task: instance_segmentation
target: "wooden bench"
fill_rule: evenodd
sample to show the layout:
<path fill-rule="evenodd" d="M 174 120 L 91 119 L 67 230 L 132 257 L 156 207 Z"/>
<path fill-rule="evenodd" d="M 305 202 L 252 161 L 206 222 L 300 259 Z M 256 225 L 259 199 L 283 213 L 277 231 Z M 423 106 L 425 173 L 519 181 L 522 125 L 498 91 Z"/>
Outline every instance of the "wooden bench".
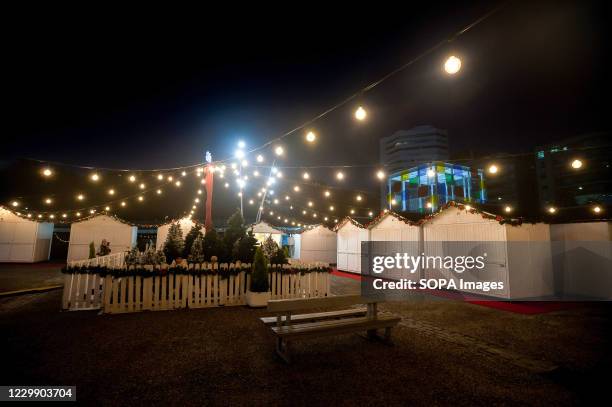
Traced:
<path fill-rule="evenodd" d="M 321 298 L 274 300 L 268 301 L 267 310 L 277 316 L 260 318 L 262 322 L 269 327 L 276 338 L 276 352 L 285 362 L 290 363 L 289 344 L 293 340 L 312 337 L 318 337 L 359 332 L 366 332 L 369 339 L 380 339 L 387 343 L 391 343 L 391 329 L 400 322 L 401 318 L 390 314 L 379 314 L 377 308 L 377 300 L 367 298 L 357 295 L 346 295 Z M 352 306 L 357 304 L 365 304 L 367 308 L 353 308 L 333 311 L 293 315 L 296 312 L 301 312 L 309 309 Z M 384 329 L 384 336 L 380 338 L 376 332 L 380 329 Z"/>

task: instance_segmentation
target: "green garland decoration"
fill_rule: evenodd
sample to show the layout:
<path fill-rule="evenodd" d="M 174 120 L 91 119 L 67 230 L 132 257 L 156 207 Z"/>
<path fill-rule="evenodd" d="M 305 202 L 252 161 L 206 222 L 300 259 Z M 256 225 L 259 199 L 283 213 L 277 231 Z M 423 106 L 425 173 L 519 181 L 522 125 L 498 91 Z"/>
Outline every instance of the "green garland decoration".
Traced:
<path fill-rule="evenodd" d="M 127 277 L 154 277 L 170 275 L 209 276 L 218 275 L 222 280 L 227 279 L 231 276 L 235 276 L 244 271 L 249 274 L 253 271 L 249 268 L 243 268 L 233 267 L 214 269 L 189 269 L 184 267 L 176 266 L 165 269 L 155 269 L 151 270 L 143 267 L 136 267 L 116 269 L 103 266 L 81 266 L 79 267 L 62 268 L 62 273 L 67 274 L 85 274 L 98 275 L 102 277 L 110 276 L 114 278 Z M 269 265 L 269 272 L 280 272 L 281 275 L 303 275 L 315 272 L 322 273 L 331 273 L 333 269 L 331 267 L 319 266 L 304 268 L 291 267 L 287 268 L 271 268 Z"/>

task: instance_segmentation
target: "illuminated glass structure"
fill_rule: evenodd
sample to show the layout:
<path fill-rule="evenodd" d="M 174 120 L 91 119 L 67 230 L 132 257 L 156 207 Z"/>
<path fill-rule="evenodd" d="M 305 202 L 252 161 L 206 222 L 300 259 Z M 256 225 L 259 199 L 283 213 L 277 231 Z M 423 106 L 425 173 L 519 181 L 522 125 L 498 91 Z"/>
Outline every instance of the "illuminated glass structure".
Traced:
<path fill-rule="evenodd" d="M 473 170 L 469 167 L 441 162 L 431 162 L 392 174 L 388 177 L 388 186 L 387 195 L 388 207 L 397 211 L 428 212 L 436 210 L 439 206 L 451 201 L 482 203 L 486 202 L 486 193 L 483 172 L 480 168 Z"/>

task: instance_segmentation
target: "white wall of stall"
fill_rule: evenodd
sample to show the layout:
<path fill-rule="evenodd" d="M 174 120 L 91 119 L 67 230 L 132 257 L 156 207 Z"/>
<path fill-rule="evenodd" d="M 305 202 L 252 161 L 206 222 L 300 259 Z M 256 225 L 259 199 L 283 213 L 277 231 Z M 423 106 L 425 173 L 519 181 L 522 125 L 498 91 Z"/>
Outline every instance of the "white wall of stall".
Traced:
<path fill-rule="evenodd" d="M 49 258 L 54 226 L 52 223 L 40 222 L 32 221 L 21 217 L 0 206 L 0 262 L 19 262 L 30 263 L 43 261 L 47 261 Z"/>
<path fill-rule="evenodd" d="M 362 260 L 361 247 L 361 243 L 369 241 L 369 230 L 362 227 L 358 227 L 359 223 L 347 217 L 345 220 L 341 222 L 336 230 L 337 236 L 337 266 L 338 270 L 346 271 L 356 273 L 361 273 L 361 264 Z"/>
<path fill-rule="evenodd" d="M 156 250 L 161 250 L 165 243 L 170 227 L 173 223 L 167 223 L 169 224 L 160 225 L 157 230 L 156 245 Z M 184 239 L 188 233 L 191 229 L 196 223 L 186 217 L 179 220 L 178 222 L 180 226 L 183 237 Z M 205 235 L 205 229 L 203 225 L 201 228 L 201 232 Z"/>
<path fill-rule="evenodd" d="M 265 221 L 260 221 L 259 223 L 255 224 L 251 227 L 255 237 L 259 243 L 263 243 L 268 237 L 272 237 L 272 238 L 280 247 L 282 244 L 282 236 L 283 232 L 273 227 Z"/>
<path fill-rule="evenodd" d="M 118 220 L 106 215 L 100 215 L 83 221 L 73 223 L 71 226 L 67 261 L 83 260 L 89 258 L 89 244 L 93 241 L 97 252 L 103 239 L 110 241 L 111 253 L 121 252 L 130 250 L 136 243 L 137 233 L 137 227 L 123 223 Z"/>
<path fill-rule="evenodd" d="M 583 222 L 581 223 L 555 224 L 551 225 L 551 239 L 553 243 L 553 250 L 557 253 L 565 253 L 561 256 L 556 256 L 554 261 L 555 275 L 558 281 L 556 286 L 559 293 L 570 296 L 612 299 L 612 243 L 612 222 Z"/>
<path fill-rule="evenodd" d="M 300 260 L 303 262 L 321 262 L 333 264 L 337 262 L 337 234 L 323 225 L 318 225 L 315 227 L 301 233 L 301 239 Z"/>
<path fill-rule="evenodd" d="M 398 253 L 408 253 L 409 255 L 416 256 L 420 255 L 422 251 L 422 229 L 418 226 L 410 223 L 399 215 L 389 211 L 376 220 L 369 226 L 373 252 L 371 256 L 394 256 Z M 420 269 L 411 271 L 404 269 L 394 269 L 385 271 L 384 276 L 386 278 L 400 279 L 405 278 L 416 280 L 420 277 Z"/>
<path fill-rule="evenodd" d="M 552 267 L 552 256 L 550 244 L 550 227 L 546 224 L 524 224 L 520 226 L 502 225 L 494 219 L 483 218 L 481 214 L 459 209 L 455 207 L 449 207 L 434 217 L 423 225 L 424 252 L 429 256 L 451 256 L 482 255 L 487 252 L 485 270 L 459 273 L 449 270 L 429 268 L 424 271 L 427 278 L 451 278 L 458 281 L 459 277 L 465 281 L 488 281 L 503 282 L 504 289 L 486 293 L 476 290 L 471 292 L 510 299 L 553 296 L 554 292 L 554 283 Z M 447 241 L 460 243 L 447 244 L 437 243 Z M 509 242 L 524 242 L 510 245 Z"/>

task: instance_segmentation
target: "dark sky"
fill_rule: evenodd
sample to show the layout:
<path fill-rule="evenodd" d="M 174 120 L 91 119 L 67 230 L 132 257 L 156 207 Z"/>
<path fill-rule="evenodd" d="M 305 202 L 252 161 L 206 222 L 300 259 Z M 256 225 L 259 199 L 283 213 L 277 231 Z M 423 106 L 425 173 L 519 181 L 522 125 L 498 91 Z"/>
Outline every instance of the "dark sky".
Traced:
<path fill-rule="evenodd" d="M 26 157 L 105 167 L 144 168 L 172 167 L 201 162 L 204 150 L 210 150 L 216 159 L 231 155 L 238 138 L 254 147 L 298 125 L 400 65 L 497 6 L 497 2 L 434 3 L 422 2 L 413 5 L 375 4 L 350 4 L 334 12 L 330 6 L 291 8 L 224 10 L 75 10 L 43 9 L 6 12 L 9 23 L 3 36 L 3 159 Z M 286 165 L 376 164 L 378 139 L 400 129 L 426 123 L 449 130 L 453 152 L 525 152 L 542 143 L 585 132 L 609 130 L 607 98 L 611 88 L 607 62 L 609 9 L 605 2 L 514 2 L 463 36 L 361 97 L 370 114 L 368 122 L 358 125 L 351 119 L 352 103 L 313 125 L 321 137 L 316 148 L 305 148 L 301 134 L 286 140 L 289 153 Z M 450 78 L 440 71 L 445 57 L 452 52 L 464 60 L 461 74 Z"/>

